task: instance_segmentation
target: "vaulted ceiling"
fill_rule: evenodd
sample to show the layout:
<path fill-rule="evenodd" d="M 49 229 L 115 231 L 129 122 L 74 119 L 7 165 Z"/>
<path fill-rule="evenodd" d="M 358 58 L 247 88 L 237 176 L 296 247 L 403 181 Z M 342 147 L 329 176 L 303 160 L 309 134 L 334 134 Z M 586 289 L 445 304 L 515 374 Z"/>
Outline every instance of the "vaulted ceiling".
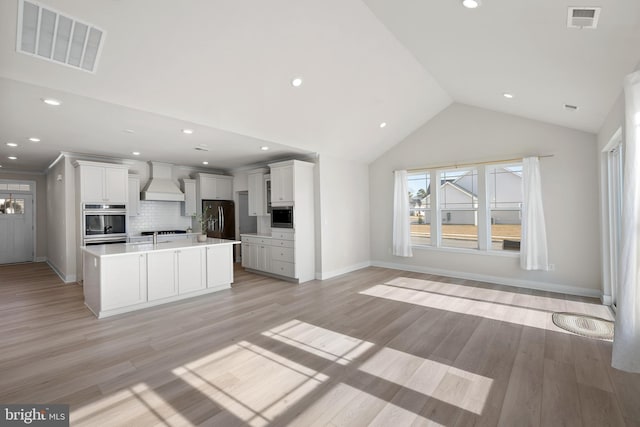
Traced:
<path fill-rule="evenodd" d="M 326 0 L 321 2 L 305 0 L 185 0 L 105 0 L 89 2 L 80 0 L 44 0 L 39 3 L 67 15 L 105 30 L 103 49 L 94 74 L 16 52 L 17 0 L 5 0 L 0 3 L 0 164 L 4 170 L 43 170 L 61 150 L 132 159 L 131 151 L 140 151 L 140 158 L 196 166 L 206 160 L 212 168 L 228 169 L 276 158 L 321 152 L 369 163 L 453 102 L 466 103 L 596 133 L 620 92 L 622 79 L 640 61 L 640 3 L 635 0 L 603 0 L 594 5 L 603 7 L 597 30 L 569 30 L 566 26 L 568 0 L 487 0 L 476 10 L 464 9 L 458 0 Z M 62 100 L 61 107 L 49 107 L 40 101 L 48 96 Z M 301 77 L 304 83 L 297 89 L 290 84 L 293 77 Z M 578 111 L 565 111 L 563 103 L 578 105 Z M 186 127 L 195 131 L 191 136 L 179 132 Z M 33 135 L 42 139 L 37 144 L 26 140 Z M 504 99 L 503 92 L 514 93 L 514 99 Z M 17 142 L 19 147 L 6 147 L 6 142 Z M 6 160 L 13 153 L 18 160 Z"/>

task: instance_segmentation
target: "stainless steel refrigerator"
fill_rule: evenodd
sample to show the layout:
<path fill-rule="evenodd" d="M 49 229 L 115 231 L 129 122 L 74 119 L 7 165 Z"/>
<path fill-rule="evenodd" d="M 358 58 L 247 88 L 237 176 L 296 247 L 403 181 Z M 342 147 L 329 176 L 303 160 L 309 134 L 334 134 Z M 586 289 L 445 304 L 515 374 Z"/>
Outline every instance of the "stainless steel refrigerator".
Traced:
<path fill-rule="evenodd" d="M 209 200 L 202 200 L 202 207 L 203 217 L 208 218 L 207 227 L 207 237 L 235 240 L 235 224 L 234 201 Z"/>

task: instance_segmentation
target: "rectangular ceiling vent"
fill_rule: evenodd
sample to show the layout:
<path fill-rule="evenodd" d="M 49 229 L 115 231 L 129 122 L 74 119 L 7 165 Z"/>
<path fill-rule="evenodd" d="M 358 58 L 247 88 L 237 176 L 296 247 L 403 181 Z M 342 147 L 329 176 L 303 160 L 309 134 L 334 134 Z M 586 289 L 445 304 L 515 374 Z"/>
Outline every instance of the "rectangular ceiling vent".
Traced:
<path fill-rule="evenodd" d="M 567 28 L 588 29 L 595 29 L 597 26 L 601 8 L 597 7 L 569 7 L 568 9 Z"/>
<path fill-rule="evenodd" d="M 48 6 L 44 6 L 32 1 L 20 0 L 18 12 L 17 39 L 16 50 L 22 53 L 89 72 L 95 72 L 105 36 L 104 31 L 90 24 L 84 23 L 74 18 L 61 14 Z"/>

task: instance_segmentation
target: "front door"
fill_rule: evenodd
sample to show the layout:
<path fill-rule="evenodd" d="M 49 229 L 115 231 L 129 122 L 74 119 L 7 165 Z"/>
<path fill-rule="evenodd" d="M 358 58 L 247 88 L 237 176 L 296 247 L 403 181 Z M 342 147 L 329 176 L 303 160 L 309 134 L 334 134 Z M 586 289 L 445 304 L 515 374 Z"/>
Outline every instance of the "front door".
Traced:
<path fill-rule="evenodd" d="M 33 234 L 33 198 L 32 194 L 21 194 L 0 192 L 0 264 L 34 261 Z"/>

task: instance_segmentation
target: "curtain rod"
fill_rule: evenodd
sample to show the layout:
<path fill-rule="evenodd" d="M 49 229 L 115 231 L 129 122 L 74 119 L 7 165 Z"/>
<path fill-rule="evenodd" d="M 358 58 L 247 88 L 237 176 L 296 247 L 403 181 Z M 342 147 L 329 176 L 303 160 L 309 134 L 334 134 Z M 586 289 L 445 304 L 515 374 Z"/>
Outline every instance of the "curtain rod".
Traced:
<path fill-rule="evenodd" d="M 446 165 L 442 165 L 432 166 L 420 168 L 407 169 L 407 172 L 416 172 L 428 170 L 439 169 L 457 168 L 466 166 L 470 166 L 491 164 L 506 163 L 510 162 L 521 161 L 523 157 L 506 159 L 497 160 L 480 162 L 462 163 Z M 555 157 L 551 154 L 549 155 L 543 155 L 536 156 L 538 159 L 543 158 Z"/>

